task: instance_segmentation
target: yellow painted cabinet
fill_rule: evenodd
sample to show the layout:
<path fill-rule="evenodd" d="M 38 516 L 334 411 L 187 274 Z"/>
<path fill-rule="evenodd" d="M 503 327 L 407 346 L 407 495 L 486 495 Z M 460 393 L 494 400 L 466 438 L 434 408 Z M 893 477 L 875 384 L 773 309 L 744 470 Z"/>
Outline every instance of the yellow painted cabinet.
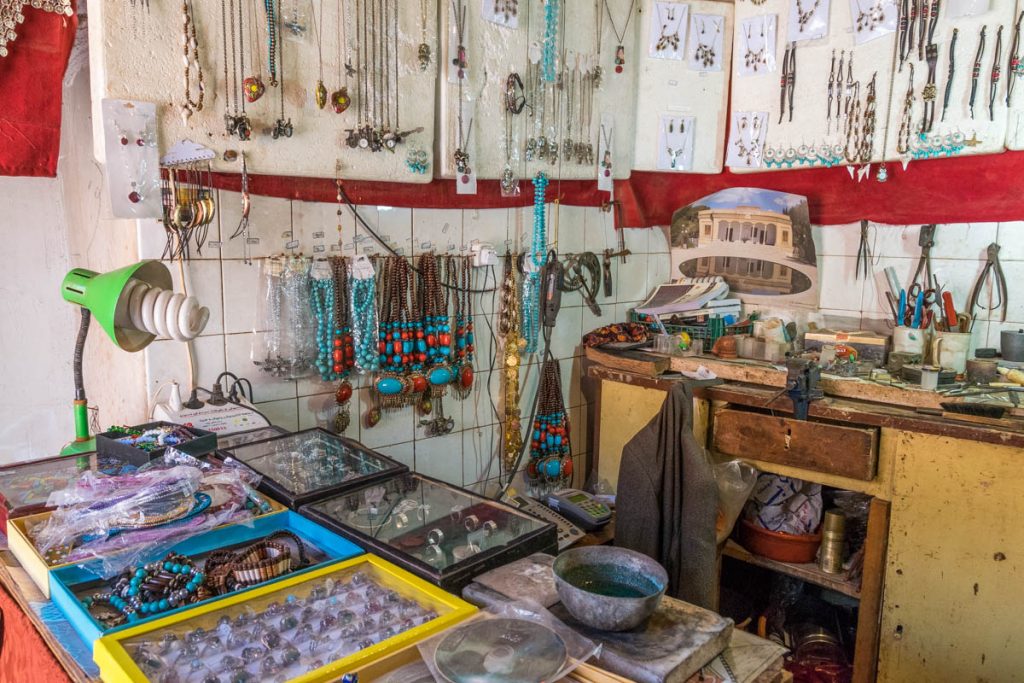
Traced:
<path fill-rule="evenodd" d="M 999 683 L 1024 680 L 1024 631 L 1019 627 L 1024 601 L 1024 453 L 1021 449 L 909 432 L 896 432 L 892 503 L 879 652 L 878 680 L 887 682 L 966 681 Z"/>

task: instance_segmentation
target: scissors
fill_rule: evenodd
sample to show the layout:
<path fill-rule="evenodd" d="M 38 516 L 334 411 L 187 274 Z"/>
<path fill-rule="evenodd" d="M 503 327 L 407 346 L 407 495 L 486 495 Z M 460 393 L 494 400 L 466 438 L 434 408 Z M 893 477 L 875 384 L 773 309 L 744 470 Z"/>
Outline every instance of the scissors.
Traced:
<path fill-rule="evenodd" d="M 915 282 L 910 288 L 908 292 L 908 302 L 915 302 L 918 298 L 923 293 L 922 304 L 924 308 L 929 308 L 938 302 L 939 297 L 934 288 L 924 289 L 920 284 Z"/>

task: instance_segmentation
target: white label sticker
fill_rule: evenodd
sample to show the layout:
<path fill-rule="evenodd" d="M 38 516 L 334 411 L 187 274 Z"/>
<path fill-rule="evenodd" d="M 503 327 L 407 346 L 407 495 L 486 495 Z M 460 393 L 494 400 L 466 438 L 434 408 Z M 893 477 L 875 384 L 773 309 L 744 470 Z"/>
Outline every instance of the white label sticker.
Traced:
<path fill-rule="evenodd" d="M 299 244 L 299 240 L 293 240 L 286 243 L 285 248 L 291 250 L 298 248 Z"/>
<path fill-rule="evenodd" d="M 361 279 L 366 279 L 374 277 L 374 271 L 372 263 L 369 260 L 366 255 L 357 255 L 353 261 L 352 266 L 352 273 L 354 278 Z"/>
<path fill-rule="evenodd" d="M 256 245 L 260 244 L 260 238 L 256 237 L 250 237 L 246 239 L 246 244 L 251 245 Z"/>
<path fill-rule="evenodd" d="M 324 231 L 313 232 L 313 238 L 316 239 L 323 239 L 325 235 Z"/>
<path fill-rule="evenodd" d="M 313 253 L 323 253 L 325 250 L 325 246 L 323 245 L 314 245 L 313 249 Z"/>
<path fill-rule="evenodd" d="M 207 244 L 209 247 L 219 249 L 224 245 L 221 241 L 208 241 Z"/>

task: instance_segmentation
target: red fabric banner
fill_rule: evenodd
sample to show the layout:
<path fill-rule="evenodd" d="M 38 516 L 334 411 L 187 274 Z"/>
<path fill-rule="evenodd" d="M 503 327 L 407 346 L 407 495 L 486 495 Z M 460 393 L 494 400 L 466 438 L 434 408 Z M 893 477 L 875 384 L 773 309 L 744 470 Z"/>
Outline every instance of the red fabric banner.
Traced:
<path fill-rule="evenodd" d="M 1000 154 L 957 157 L 911 163 L 905 172 L 899 163 L 888 163 L 889 180 L 881 184 L 873 177 L 858 182 L 851 178 L 846 168 L 811 169 L 745 174 L 726 172 L 713 175 L 680 174 L 634 171 L 629 179 L 616 181 L 617 225 L 631 228 L 670 224 L 674 210 L 725 188 L 747 186 L 793 193 L 808 197 L 811 222 L 823 225 L 852 222 L 866 218 L 877 222 L 895 224 L 1010 221 L 1024 219 L 1024 152 L 1007 152 Z M 533 189 L 529 179 L 521 179 L 521 195 L 513 198 L 501 197 L 498 181 L 481 180 L 476 195 L 457 195 L 455 181 L 435 179 L 425 184 L 343 181 L 346 192 L 355 204 L 421 208 L 494 208 L 528 206 L 533 203 Z M 337 194 L 334 179 L 250 175 L 251 193 L 308 201 L 334 202 Z M 593 180 L 551 181 L 546 199 L 579 206 L 602 206 L 608 202 L 608 193 L 598 191 Z M 240 175 L 214 174 L 214 186 L 239 191 Z"/>
<path fill-rule="evenodd" d="M 18 38 L 7 45 L 10 54 L 0 59 L 0 93 L 4 94 L 0 114 L 0 175 L 55 177 L 57 170 L 62 112 L 62 83 L 78 24 L 77 14 L 67 16 L 34 9 L 27 3 L 23 9 L 25 21 L 17 27 Z"/>

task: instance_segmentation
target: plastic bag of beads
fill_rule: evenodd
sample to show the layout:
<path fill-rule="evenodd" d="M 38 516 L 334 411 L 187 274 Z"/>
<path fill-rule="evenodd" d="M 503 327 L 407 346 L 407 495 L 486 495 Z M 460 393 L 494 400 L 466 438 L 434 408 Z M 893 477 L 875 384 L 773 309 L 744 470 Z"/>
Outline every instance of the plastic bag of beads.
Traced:
<path fill-rule="evenodd" d="M 350 296 L 352 335 L 355 352 L 355 365 L 360 373 L 374 373 L 380 366 L 378 347 L 378 323 L 376 307 L 376 276 L 373 265 L 366 256 L 358 256 L 353 260 L 350 273 Z"/>
<path fill-rule="evenodd" d="M 266 331 L 261 334 L 255 332 L 251 357 L 254 363 L 271 376 L 281 379 L 295 379 L 309 375 L 314 370 L 317 353 L 316 325 L 310 302 L 311 283 L 310 278 L 312 259 L 303 256 L 279 255 L 264 260 L 261 265 L 261 292 L 258 319 L 259 329 Z"/>

